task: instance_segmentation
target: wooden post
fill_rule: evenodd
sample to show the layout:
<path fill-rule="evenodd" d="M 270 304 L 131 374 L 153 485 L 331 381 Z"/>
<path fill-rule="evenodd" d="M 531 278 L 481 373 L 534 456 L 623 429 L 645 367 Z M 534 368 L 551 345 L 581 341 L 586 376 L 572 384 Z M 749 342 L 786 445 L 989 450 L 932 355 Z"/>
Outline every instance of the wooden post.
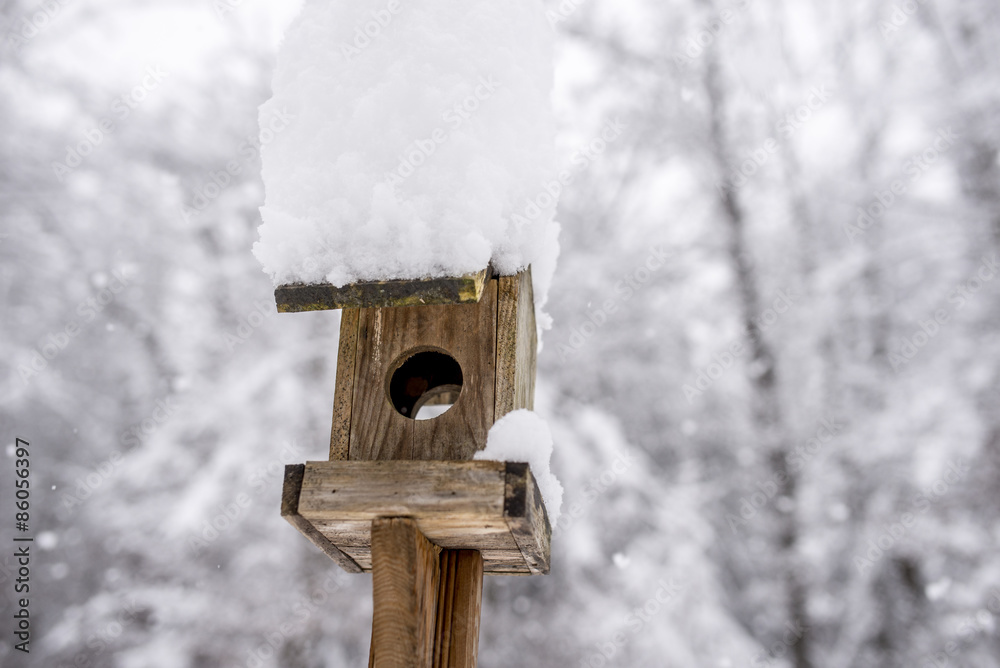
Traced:
<path fill-rule="evenodd" d="M 483 559 L 481 553 L 475 550 L 444 550 L 441 554 L 441 572 L 438 593 L 438 605 L 433 668 L 476 668 L 477 662 L 483 586 Z"/>
<path fill-rule="evenodd" d="M 373 571 L 374 616 L 370 666 L 377 668 L 431 668 L 440 573 L 439 548 L 430 543 L 420 532 L 415 521 L 408 518 L 388 518 L 373 520 L 371 532 Z"/>
<path fill-rule="evenodd" d="M 474 550 L 441 550 L 437 565 L 432 563 L 435 549 L 421 534 L 411 519 L 378 520 L 372 524 L 373 555 L 383 554 L 382 559 L 375 555 L 374 586 L 375 613 L 369 667 L 476 668 L 477 662 L 484 572 L 481 552 Z M 391 550 L 399 550 L 402 558 L 394 559 Z"/>

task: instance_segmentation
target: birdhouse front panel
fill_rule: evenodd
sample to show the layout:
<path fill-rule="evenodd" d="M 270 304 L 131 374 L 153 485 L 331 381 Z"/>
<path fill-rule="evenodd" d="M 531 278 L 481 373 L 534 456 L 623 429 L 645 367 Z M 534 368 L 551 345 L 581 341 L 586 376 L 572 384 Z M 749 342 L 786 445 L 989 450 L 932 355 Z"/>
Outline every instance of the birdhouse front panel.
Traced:
<path fill-rule="evenodd" d="M 467 460 L 485 446 L 487 433 L 493 424 L 496 361 L 497 281 L 489 281 L 478 303 L 391 308 L 365 308 L 359 314 L 354 400 L 349 455 L 349 460 Z M 450 409 L 431 419 L 420 419 L 421 412 L 438 410 L 449 405 Z"/>
<path fill-rule="evenodd" d="M 515 276 L 494 277 L 484 282 L 479 302 L 438 305 L 345 309 L 342 318 L 330 460 L 468 460 L 485 447 L 487 434 L 493 423 L 508 412 L 533 406 L 536 336 L 530 269 Z"/>

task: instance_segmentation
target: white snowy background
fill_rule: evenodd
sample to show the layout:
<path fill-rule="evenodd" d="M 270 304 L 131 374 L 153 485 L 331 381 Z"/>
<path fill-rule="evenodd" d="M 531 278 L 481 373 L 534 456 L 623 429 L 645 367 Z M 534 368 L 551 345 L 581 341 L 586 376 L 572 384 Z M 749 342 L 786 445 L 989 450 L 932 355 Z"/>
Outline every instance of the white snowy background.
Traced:
<path fill-rule="evenodd" d="M 566 488 L 549 577 L 486 582 L 480 666 L 778 667 L 1000 666 L 1000 267 L 1000 52 L 1000 12 L 989 0 L 901 2 L 567 0 L 548 3 L 557 30 L 556 95 L 560 161 L 574 176 L 559 205 L 562 253 L 547 307 L 554 320 L 540 357 L 538 411 L 553 428 L 555 472 Z M 0 437 L 31 442 L 33 495 L 32 653 L 15 653 L 9 621 L 0 626 L 2 666 L 144 668 L 364 666 L 368 655 L 371 578 L 342 574 L 278 516 L 282 466 L 325 457 L 335 370 L 336 313 L 274 316 L 271 282 L 252 254 L 263 201 L 258 144 L 258 106 L 268 98 L 278 39 L 297 6 L 275 0 L 49 0 L 0 2 Z M 0 537 L 7 546 L 13 533 L 12 450 L 0 475 Z M 0 550 L 0 619 L 13 615 L 12 550 Z"/>

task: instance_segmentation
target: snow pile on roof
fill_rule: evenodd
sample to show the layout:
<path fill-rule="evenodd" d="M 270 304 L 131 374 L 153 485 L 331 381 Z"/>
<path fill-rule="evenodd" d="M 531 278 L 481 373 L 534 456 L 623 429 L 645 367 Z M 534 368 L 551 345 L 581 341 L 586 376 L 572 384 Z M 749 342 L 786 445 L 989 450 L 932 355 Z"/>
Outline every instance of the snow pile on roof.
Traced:
<path fill-rule="evenodd" d="M 550 468 L 550 462 L 553 450 L 553 439 L 547 423 L 535 413 L 529 410 L 517 410 L 508 414 L 495 423 L 488 433 L 486 448 L 475 455 L 474 459 L 479 460 L 521 462 L 528 463 L 535 478 L 546 506 L 550 524 L 555 527 L 561 513 L 563 487 Z"/>
<path fill-rule="evenodd" d="M 491 261 L 501 274 L 512 274 L 532 264 L 538 301 L 543 301 L 558 251 L 555 209 L 560 187 L 555 173 L 554 122 L 550 99 L 553 77 L 553 39 L 541 0 L 307 0 L 280 47 L 272 98 L 261 107 L 262 162 L 266 196 L 255 254 L 276 285 L 299 282 L 341 285 L 358 281 L 464 275 L 481 270 Z M 292 118 L 288 123 L 271 123 L 277 116 Z"/>

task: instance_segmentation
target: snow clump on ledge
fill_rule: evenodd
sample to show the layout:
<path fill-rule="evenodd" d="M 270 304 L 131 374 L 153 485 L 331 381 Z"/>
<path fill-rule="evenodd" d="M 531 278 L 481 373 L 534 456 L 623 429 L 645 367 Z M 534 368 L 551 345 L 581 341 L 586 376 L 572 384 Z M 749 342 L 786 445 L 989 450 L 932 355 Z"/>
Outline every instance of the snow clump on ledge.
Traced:
<path fill-rule="evenodd" d="M 553 438 L 546 422 L 534 412 L 522 409 L 511 412 L 495 423 L 488 433 L 486 448 L 475 455 L 473 459 L 480 460 L 528 463 L 538 486 L 545 504 L 551 526 L 555 527 L 561 513 L 563 486 L 551 471 L 550 462 L 553 450 Z"/>

